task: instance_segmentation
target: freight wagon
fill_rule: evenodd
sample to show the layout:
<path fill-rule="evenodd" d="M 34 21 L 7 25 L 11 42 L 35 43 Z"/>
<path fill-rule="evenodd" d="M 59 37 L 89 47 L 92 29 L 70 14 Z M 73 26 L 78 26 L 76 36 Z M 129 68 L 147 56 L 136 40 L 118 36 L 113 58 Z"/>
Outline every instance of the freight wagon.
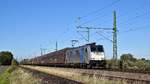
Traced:
<path fill-rule="evenodd" d="M 102 45 L 96 45 L 96 43 L 89 43 L 91 44 L 87 44 L 82 46 L 71 48 L 67 48 L 53 52 L 46 54 L 42 56 L 37 57 L 29 60 L 28 62 L 24 62 L 24 64 L 40 65 L 53 66 L 74 67 L 85 67 L 89 68 L 96 67 L 105 67 L 106 63 L 105 59 L 105 55 L 104 50 Z"/>

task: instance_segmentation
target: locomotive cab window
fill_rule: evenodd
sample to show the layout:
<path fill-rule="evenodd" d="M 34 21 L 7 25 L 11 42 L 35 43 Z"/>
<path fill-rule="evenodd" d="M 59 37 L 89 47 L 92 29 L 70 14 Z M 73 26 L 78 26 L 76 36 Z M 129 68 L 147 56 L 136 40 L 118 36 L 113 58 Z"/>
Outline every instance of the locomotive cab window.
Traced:
<path fill-rule="evenodd" d="M 95 46 L 91 46 L 91 52 L 95 52 L 96 51 L 96 47 Z"/>
<path fill-rule="evenodd" d="M 102 52 L 104 52 L 103 46 L 99 45 L 97 47 L 97 51 Z"/>
<path fill-rule="evenodd" d="M 91 52 L 103 52 L 104 51 L 103 46 L 99 45 L 97 46 L 91 46 Z"/>

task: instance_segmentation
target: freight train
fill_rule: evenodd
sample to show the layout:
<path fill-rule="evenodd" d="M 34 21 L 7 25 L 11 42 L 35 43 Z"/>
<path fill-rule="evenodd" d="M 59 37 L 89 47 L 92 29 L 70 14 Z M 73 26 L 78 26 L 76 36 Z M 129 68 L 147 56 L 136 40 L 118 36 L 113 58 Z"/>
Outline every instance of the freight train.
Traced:
<path fill-rule="evenodd" d="M 53 52 L 37 57 L 27 60 L 24 60 L 20 63 L 25 64 L 35 65 L 48 66 L 57 66 L 61 67 L 59 66 L 66 67 L 82 67 L 86 68 L 99 67 L 105 67 L 106 63 L 104 50 L 103 45 L 96 45 L 96 43 L 89 43 L 91 44 L 87 44 L 82 46 L 70 48 L 66 48 Z"/>

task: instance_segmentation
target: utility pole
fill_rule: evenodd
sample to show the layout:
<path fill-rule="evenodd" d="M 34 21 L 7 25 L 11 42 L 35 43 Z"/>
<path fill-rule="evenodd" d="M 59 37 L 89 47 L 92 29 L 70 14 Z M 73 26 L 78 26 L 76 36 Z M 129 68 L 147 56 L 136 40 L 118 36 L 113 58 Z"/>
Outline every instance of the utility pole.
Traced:
<path fill-rule="evenodd" d="M 47 49 L 45 48 L 40 48 L 41 54 L 41 56 L 45 54 Z"/>
<path fill-rule="evenodd" d="M 56 40 L 56 49 L 55 49 L 57 52 L 58 48 L 58 44 Z"/>
<path fill-rule="evenodd" d="M 43 50 L 42 45 L 40 45 L 41 57 L 43 54 Z"/>
<path fill-rule="evenodd" d="M 41 47 L 40 49 L 41 53 L 41 57 L 43 55 L 43 51 Z"/>
<path fill-rule="evenodd" d="M 43 48 L 41 44 L 40 47 L 41 56 L 45 54 L 47 49 L 48 48 Z"/>
<path fill-rule="evenodd" d="M 116 62 L 117 58 L 117 33 L 116 20 L 116 11 L 114 11 L 113 16 L 114 20 L 113 25 L 113 58 Z"/>
<path fill-rule="evenodd" d="M 41 49 L 43 50 L 43 54 L 45 54 L 47 49 L 45 48 Z"/>
<path fill-rule="evenodd" d="M 87 31 L 88 39 L 87 38 L 88 42 L 89 44 L 90 38 L 90 29 L 91 28 L 87 27 Z"/>

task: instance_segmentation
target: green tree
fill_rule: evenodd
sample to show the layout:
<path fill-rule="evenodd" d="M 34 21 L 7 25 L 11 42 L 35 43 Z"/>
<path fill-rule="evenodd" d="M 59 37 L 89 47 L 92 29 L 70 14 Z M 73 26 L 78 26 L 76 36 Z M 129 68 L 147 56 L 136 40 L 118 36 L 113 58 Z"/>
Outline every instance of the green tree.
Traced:
<path fill-rule="evenodd" d="M 10 65 L 13 58 L 13 54 L 11 52 L 7 51 L 3 51 L 1 52 L 0 53 L 0 64 L 3 65 Z"/>
<path fill-rule="evenodd" d="M 141 60 L 146 61 L 146 59 L 145 58 L 141 58 Z"/>
<path fill-rule="evenodd" d="M 131 61 L 135 62 L 137 59 L 133 57 L 133 55 L 129 53 L 130 54 L 125 54 L 121 55 L 120 59 L 122 60 L 120 61 Z"/>
<path fill-rule="evenodd" d="M 123 54 L 122 56 L 121 54 L 120 61 L 120 65 L 119 63 L 120 67 L 119 65 L 120 69 L 126 70 L 124 69 L 129 69 L 133 67 L 134 67 L 134 63 L 138 60 L 135 58 L 134 58 L 132 54 Z"/>

